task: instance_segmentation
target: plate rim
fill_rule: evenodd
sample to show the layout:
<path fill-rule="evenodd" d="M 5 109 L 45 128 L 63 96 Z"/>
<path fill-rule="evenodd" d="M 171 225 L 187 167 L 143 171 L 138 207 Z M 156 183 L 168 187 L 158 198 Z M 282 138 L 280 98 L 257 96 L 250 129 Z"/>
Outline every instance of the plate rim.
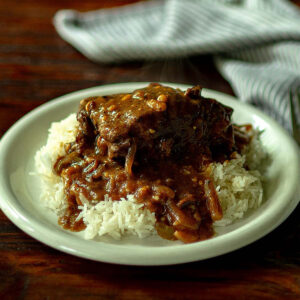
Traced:
<path fill-rule="evenodd" d="M 140 255 L 144 253 L 161 255 L 161 249 L 168 249 L 168 260 L 164 262 L 159 259 L 144 261 L 140 258 L 134 259 L 111 257 L 110 253 L 104 253 L 104 257 L 99 258 L 89 254 L 82 250 L 74 249 L 74 242 L 78 241 L 78 237 L 71 236 L 73 248 L 65 246 L 63 243 L 59 245 L 55 244 L 56 234 L 48 228 L 40 227 L 40 224 L 34 219 L 29 221 L 27 214 L 23 215 L 9 200 L 3 199 L 3 195 L 9 195 L 9 198 L 15 198 L 12 192 L 4 185 L 10 181 L 4 175 L 0 179 L 0 205 L 5 215 L 17 226 L 22 230 L 37 240 L 51 247 L 66 253 L 80 257 L 98 261 L 128 265 L 166 265 L 183 263 L 211 258 L 230 252 L 234 251 L 251 243 L 261 238 L 278 226 L 287 218 L 297 205 L 300 200 L 296 198 L 299 187 L 295 186 L 293 193 L 291 190 L 287 205 L 281 205 L 285 209 L 280 211 L 282 215 L 277 215 L 277 221 L 267 227 L 265 223 L 264 230 L 259 230 L 256 234 L 241 243 L 235 239 L 233 234 L 236 230 L 214 238 L 199 243 L 179 245 L 183 247 L 187 253 L 186 258 L 178 258 L 174 252 L 178 252 L 178 246 L 166 247 L 148 247 L 147 252 L 145 247 L 141 247 L 137 254 Z M 0 157 L 9 149 L 9 142 L 25 123 L 30 123 L 31 118 L 36 117 L 42 112 L 60 105 L 64 100 L 68 103 L 75 102 L 74 98 L 85 97 L 85 94 L 96 93 L 103 93 L 107 90 L 116 89 L 132 89 L 139 88 L 148 84 L 150 82 L 133 82 L 129 83 L 117 83 L 93 87 L 73 92 L 53 99 L 39 106 L 21 118 L 13 125 L 9 129 L 3 136 L 0 141 Z M 221 103 L 223 99 L 232 103 L 240 105 L 249 109 L 263 119 L 269 124 L 279 130 L 288 139 L 295 151 L 297 160 L 299 164 L 299 152 L 296 143 L 291 140 L 287 135 L 284 129 L 272 119 L 254 107 L 242 102 L 237 102 L 237 98 L 220 92 L 208 89 L 204 89 L 208 94 L 215 95 L 209 97 L 216 97 Z M 194 255 L 200 243 L 204 247 L 209 242 L 211 244 L 220 244 L 223 239 L 228 239 L 228 235 L 232 238 L 231 245 L 225 251 L 221 249 L 212 251 L 200 258 Z M 106 249 L 110 244 L 99 242 L 84 240 L 91 245 L 97 242 L 97 245 L 106 251 L 111 249 Z M 172 83 L 161 83 L 163 84 L 184 89 L 192 86 L 191 85 Z M 123 250 L 128 248 L 128 246 L 120 245 L 113 245 L 113 247 Z M 248 228 L 253 223 L 251 222 L 242 226 L 243 230 L 247 232 Z M 63 237 L 70 238 L 69 232 L 59 231 Z M 3 173 L 3 160 L 0 160 L 0 174 Z M 298 176 L 295 180 L 300 179 L 300 173 L 298 170 Z M 43 237 L 43 229 L 48 233 Z M 258 220 L 264 216 L 258 216 Z M 218 99 L 219 95 L 222 99 Z"/>

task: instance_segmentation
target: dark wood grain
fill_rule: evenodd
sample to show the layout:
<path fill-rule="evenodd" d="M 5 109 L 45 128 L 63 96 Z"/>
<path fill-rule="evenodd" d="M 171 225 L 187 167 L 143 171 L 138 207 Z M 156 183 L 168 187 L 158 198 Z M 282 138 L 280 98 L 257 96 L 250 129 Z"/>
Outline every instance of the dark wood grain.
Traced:
<path fill-rule="evenodd" d="M 205 261 L 175 266 L 159 267 L 132 267 L 93 262 L 62 253 L 42 244 L 23 233 L 0 212 L 0 299 L 177 299 L 300 299 L 300 231 L 298 207 L 285 223 L 265 237 L 251 245 L 227 255 Z M 134 62 L 115 65 L 95 64 L 89 61 L 59 37 L 55 31 L 51 22 L 53 15 L 58 9 L 71 8 L 83 11 L 132 3 L 136 0 L 74 0 L 29 0 L 25 1 L 13 0 L 0 0 L 0 137 L 17 120 L 35 107 L 56 97 L 72 91 L 107 83 L 137 81 L 165 81 L 198 84 L 230 94 L 234 94 L 226 81 L 218 74 L 209 56 L 192 57 L 188 59 L 150 62 Z M 293 1 L 300 6 L 300 1 Z"/>

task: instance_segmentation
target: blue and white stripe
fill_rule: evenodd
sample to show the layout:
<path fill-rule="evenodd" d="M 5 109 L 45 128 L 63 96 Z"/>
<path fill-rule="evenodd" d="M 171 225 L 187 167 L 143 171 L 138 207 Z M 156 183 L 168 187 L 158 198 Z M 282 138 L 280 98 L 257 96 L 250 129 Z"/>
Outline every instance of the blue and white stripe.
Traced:
<path fill-rule="evenodd" d="M 300 12 L 293 4 L 286 0 L 158 0 L 144 2 L 117 8 L 100 10 L 84 13 L 68 10 L 59 11 L 54 18 L 54 24 L 60 36 L 71 44 L 91 60 L 98 62 L 115 62 L 127 60 L 166 58 L 179 57 L 198 54 L 214 54 L 216 66 L 224 77 L 229 81 L 238 97 L 244 101 L 250 102 L 258 106 L 289 130 L 291 126 L 289 100 L 288 102 L 289 91 L 300 87 Z"/>

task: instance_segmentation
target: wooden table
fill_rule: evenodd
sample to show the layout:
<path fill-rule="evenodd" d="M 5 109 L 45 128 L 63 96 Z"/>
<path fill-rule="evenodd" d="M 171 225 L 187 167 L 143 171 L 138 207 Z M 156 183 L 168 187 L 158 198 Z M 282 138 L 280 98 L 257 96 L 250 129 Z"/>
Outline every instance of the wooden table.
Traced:
<path fill-rule="evenodd" d="M 62 253 L 40 243 L 20 230 L 0 211 L 0 299 L 166 299 L 300 299 L 300 232 L 299 217 L 300 207 L 278 228 L 264 238 L 242 249 L 220 257 L 204 261 L 174 266 L 160 267 L 132 267 L 93 262 Z M 135 0 L 87 0 L 83 1 L 53 0 L 0 0 L 0 137 L 19 118 L 41 104 L 68 92 L 112 82 L 146 81 L 165 81 L 198 84 L 233 95 L 231 88 L 217 72 L 209 56 L 193 57 L 188 59 L 147 63 L 143 62 L 136 62 L 113 65 L 94 64 L 80 54 L 58 36 L 50 22 L 57 9 L 68 8 L 78 9 L 83 11 L 130 3 Z M 300 6 L 300 0 L 294 2 Z"/>

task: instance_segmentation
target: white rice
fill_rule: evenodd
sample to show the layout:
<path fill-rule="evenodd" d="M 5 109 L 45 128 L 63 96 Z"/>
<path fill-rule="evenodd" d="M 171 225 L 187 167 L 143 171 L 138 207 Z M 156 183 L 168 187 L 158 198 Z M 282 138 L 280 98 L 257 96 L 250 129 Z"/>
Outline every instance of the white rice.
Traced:
<path fill-rule="evenodd" d="M 223 217 L 221 220 L 214 223 L 215 226 L 224 226 L 232 223 L 234 220 L 242 218 L 249 208 L 258 208 L 261 204 L 263 197 L 263 192 L 260 173 L 256 170 L 246 170 L 243 166 L 245 162 L 245 156 L 240 156 L 239 158 L 224 162 L 223 164 L 219 163 L 214 163 L 212 167 L 212 176 L 223 212 Z"/>
<path fill-rule="evenodd" d="M 215 163 L 211 165 L 211 173 L 223 211 L 223 219 L 214 223 L 215 226 L 225 226 L 243 217 L 246 212 L 251 208 L 256 208 L 260 206 L 263 198 L 263 192 L 260 172 L 256 170 L 265 156 L 264 152 L 257 136 L 251 142 L 249 149 L 243 156 L 239 156 L 235 159 L 222 163 Z M 141 204 L 135 203 L 134 197 L 130 195 L 125 199 L 118 201 L 112 201 L 108 197 L 94 205 L 91 204 L 81 195 L 83 206 L 79 207 L 81 211 L 78 217 L 78 220 L 82 218 L 86 226 L 84 233 L 86 239 L 91 239 L 97 236 L 109 235 L 117 240 L 126 235 L 135 235 L 142 238 L 155 234 L 155 216 Z M 74 113 L 60 122 L 53 123 L 50 128 L 47 143 L 36 153 L 35 162 L 37 174 L 42 178 L 42 190 L 41 199 L 46 207 L 55 212 L 58 216 L 62 214 L 67 206 L 67 202 L 64 193 L 64 187 L 61 178 L 53 172 L 53 166 L 59 156 L 65 155 L 64 143 L 74 142 L 78 128 L 78 123 L 76 119 L 76 115 Z M 250 172 L 243 167 L 245 162 L 250 169 Z"/>

